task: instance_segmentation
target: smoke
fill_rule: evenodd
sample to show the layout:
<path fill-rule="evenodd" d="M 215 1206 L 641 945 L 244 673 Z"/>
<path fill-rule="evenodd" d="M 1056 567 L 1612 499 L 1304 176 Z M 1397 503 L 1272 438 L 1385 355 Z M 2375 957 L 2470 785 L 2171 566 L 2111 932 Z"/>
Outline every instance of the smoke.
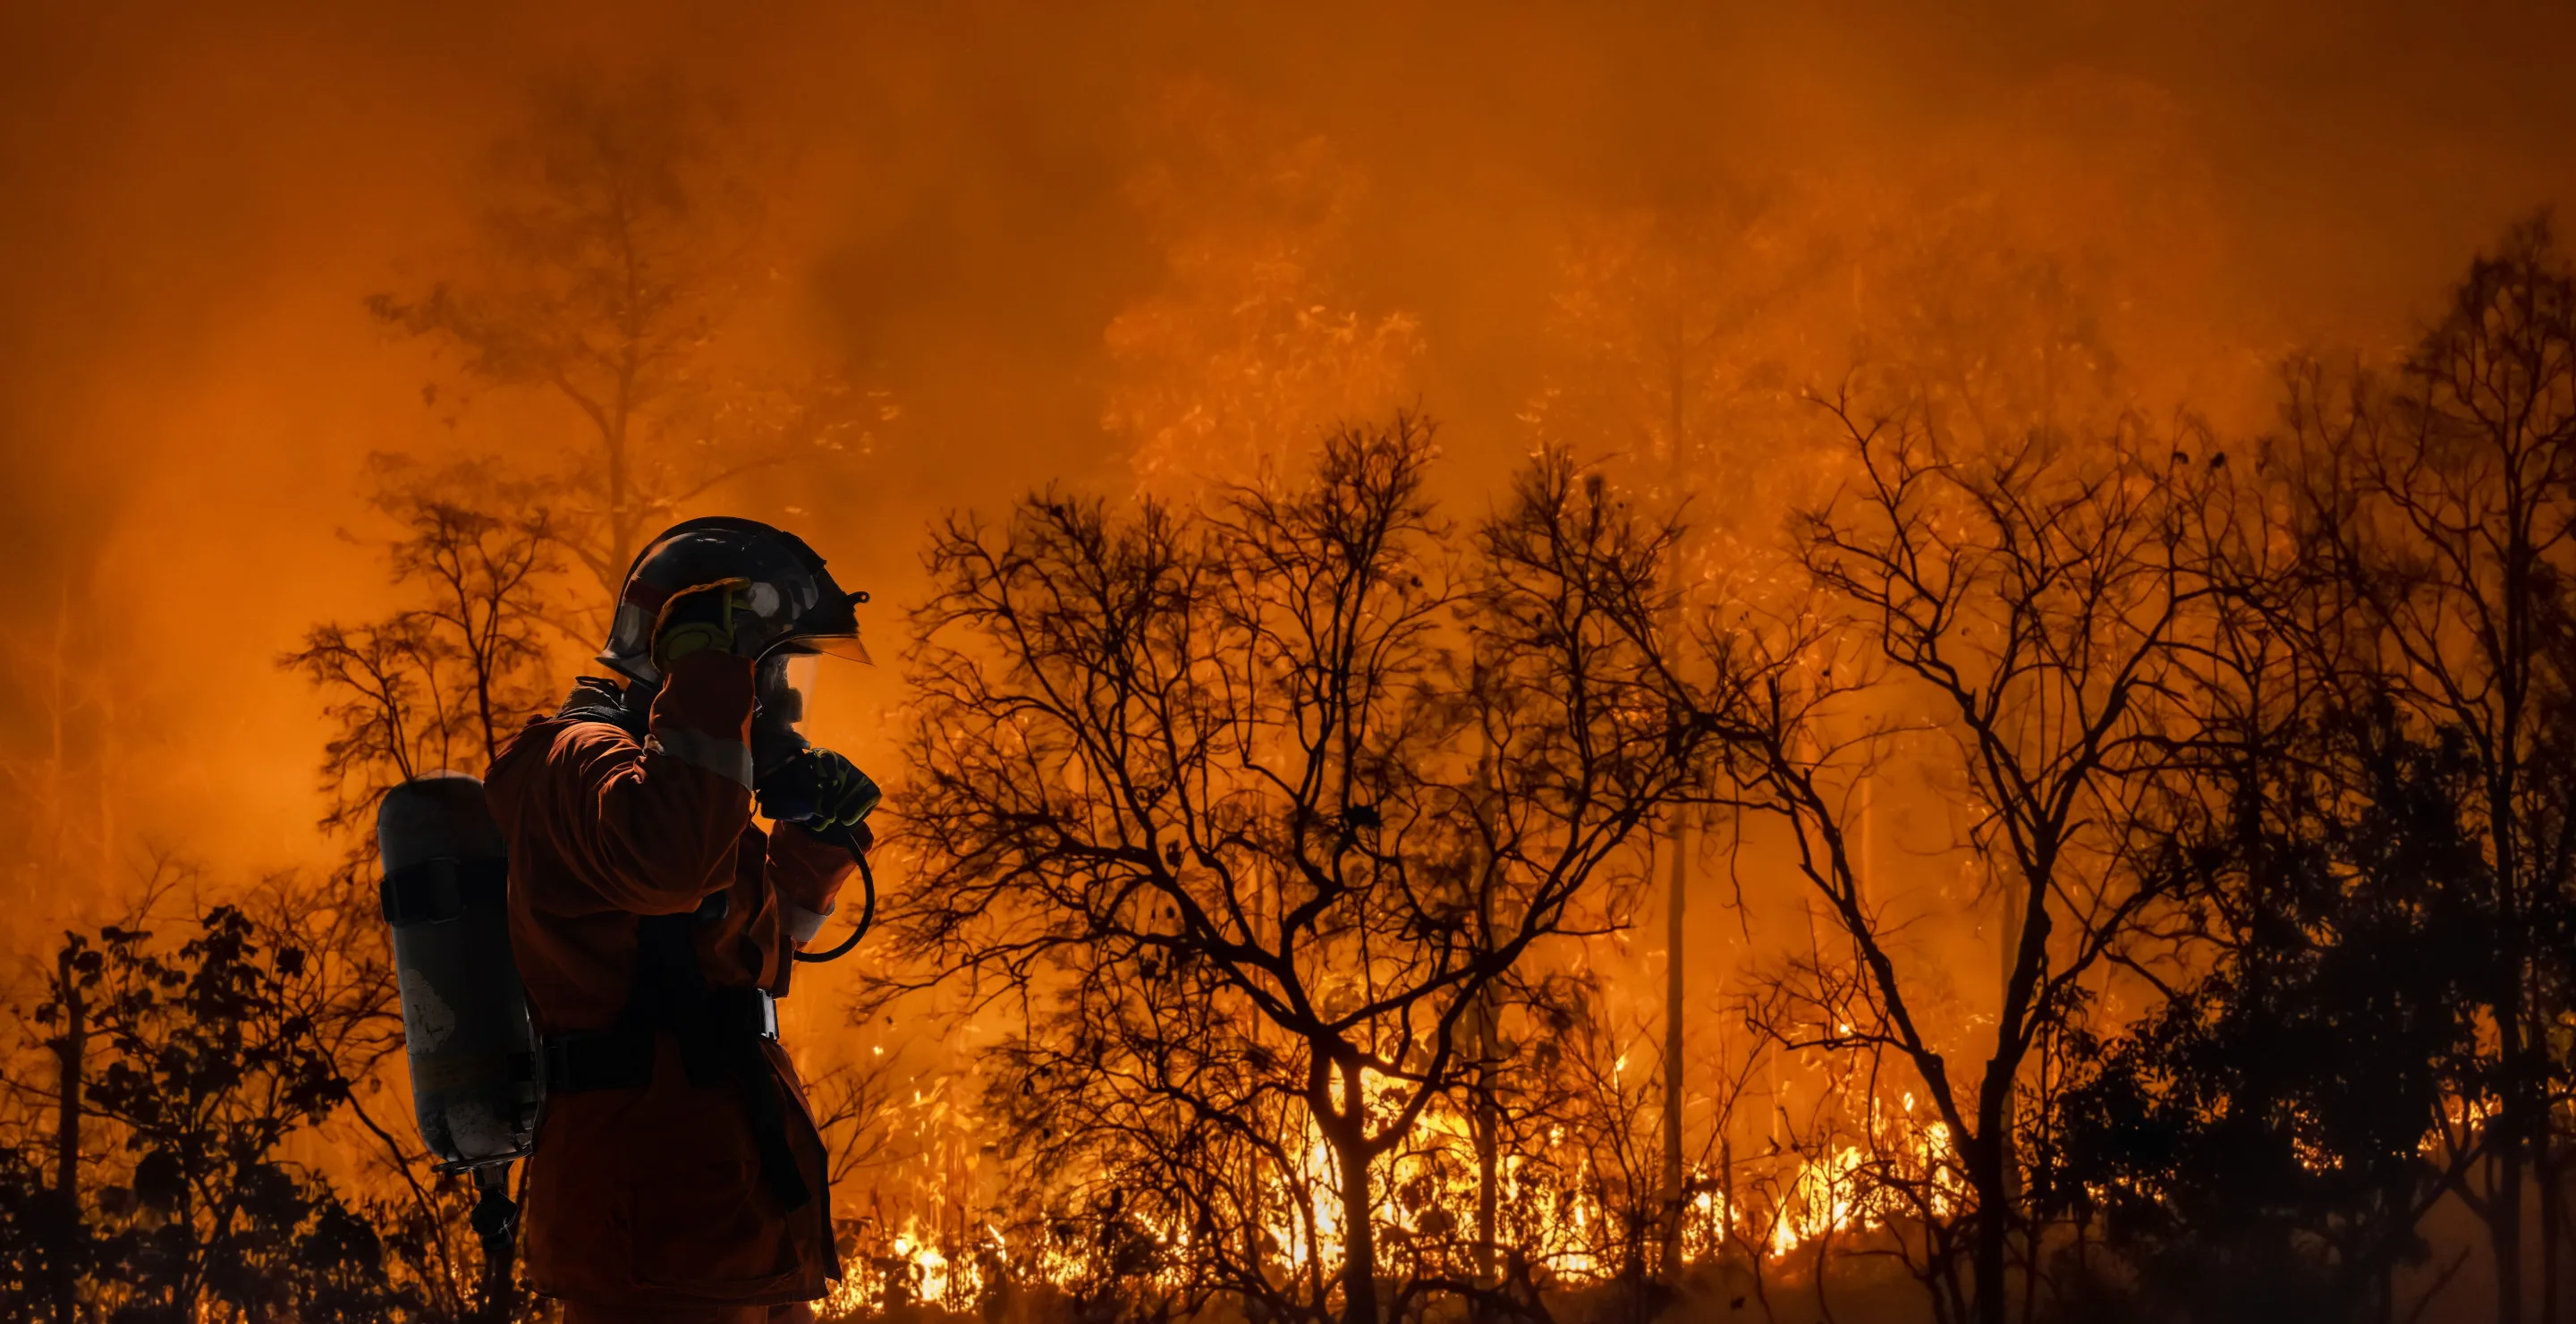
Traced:
<path fill-rule="evenodd" d="M 2576 110 L 2556 63 L 2576 16 L 2559 4 L 2349 4 L 1615 5 L 698 6 L 61 5 L 23 0 L 0 10 L 0 611 L 11 689 L 0 696 L 0 760 L 65 767 L 112 786 L 117 833 L 82 850 L 153 838 L 247 869 L 316 860 L 311 696 L 272 662 L 313 619 L 375 611 L 385 595 L 357 485 L 368 451 L 458 445 L 419 391 L 437 365 L 366 318 L 361 296 L 418 280 L 468 235 L 478 163 L 540 77 L 674 74 L 727 105 L 766 208 L 767 277 L 737 331 L 744 354 L 843 366 L 899 408 L 847 489 L 800 498 L 843 579 L 904 596 L 923 518 L 1050 480 L 1131 482 L 1126 443 L 1102 421 L 1122 369 L 1105 332 L 1125 312 L 1188 296 L 1179 249 L 1261 212 L 1176 231 L 1138 193 L 1154 169 L 1192 171 L 1178 197 L 1245 197 L 1233 184 L 1320 142 L 1353 184 L 1315 277 L 1340 311 L 1418 325 L 1414 389 L 1462 469 L 1482 475 L 1529 444 L 1519 416 L 1551 363 L 1548 330 L 1566 247 L 1594 221 L 1729 187 L 1775 200 L 1843 253 L 1965 217 L 2075 274 L 2108 310 L 2129 391 L 2158 408 L 2188 401 L 2241 428 L 2265 423 L 2264 365 L 2294 346 L 2398 344 L 2469 253 L 2516 215 L 2576 196 Z M 1178 87 L 1209 88 L 1224 151 L 1176 162 L 1158 113 Z M 1796 322 L 1841 354 L 1839 318 L 1878 292 L 1837 288 Z M 76 721 L 32 682 L 52 660 L 81 679 Z M 893 699 L 890 667 L 856 687 L 869 704 Z"/>

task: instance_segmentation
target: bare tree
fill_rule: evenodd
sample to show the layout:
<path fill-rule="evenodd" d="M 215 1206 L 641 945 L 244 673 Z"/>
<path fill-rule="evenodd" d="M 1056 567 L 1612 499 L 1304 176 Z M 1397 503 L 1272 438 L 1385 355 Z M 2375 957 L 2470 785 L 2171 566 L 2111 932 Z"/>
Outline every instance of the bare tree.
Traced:
<path fill-rule="evenodd" d="M 450 273 L 413 295 L 371 295 L 366 306 L 383 323 L 454 353 L 461 385 L 542 390 L 572 409 L 583 432 L 556 475 L 556 535 L 613 595 L 642 539 L 685 507 L 738 477 L 800 455 L 858 446 L 883 404 L 828 373 L 761 376 L 731 369 L 710 352 L 750 279 L 761 205 L 720 145 L 725 127 L 716 106 L 669 78 L 618 86 L 558 81 L 538 88 L 524 131 L 499 143 L 487 164 L 487 200 L 470 249 L 450 260 Z"/>
<path fill-rule="evenodd" d="M 1465 1027 L 1483 994 L 1540 943 L 1613 924 L 1632 885 L 1636 836 L 1682 786 L 1703 735 L 1672 695 L 1655 619 L 1666 530 L 1635 523 L 1603 486 L 1556 459 L 1538 465 L 1463 556 L 1422 491 L 1430 430 L 1402 417 L 1392 427 L 1333 436 L 1309 481 L 1287 490 L 1237 488 L 1191 518 L 1149 500 L 1130 519 L 1050 494 L 1025 501 L 1004 530 L 952 522 L 929 556 L 938 592 L 917 617 L 915 768 L 900 840 L 922 855 L 912 894 L 892 918 L 904 948 L 942 975 L 988 978 L 1030 1000 L 1031 1030 L 1003 1059 L 1016 1127 L 1043 1169 L 1093 1184 L 1094 1206 L 1151 1226 L 1188 1230 L 1200 1289 L 1234 1292 L 1271 1317 L 1328 1318 L 1370 1324 L 1382 1311 L 1378 1237 L 1389 1155 L 1474 1072 Z"/>
<path fill-rule="evenodd" d="M 2010 1109 L 2025 1061 L 2084 1006 L 2087 974 L 2106 962 L 2138 962 L 2171 881 L 2127 856 L 2128 827 L 2154 803 L 2159 775 L 2191 733 L 2190 670 L 2181 664 L 2195 616 L 2211 596 L 2191 532 L 2198 504 L 2182 460 L 2132 432 L 2082 447 L 2043 432 L 1975 458 L 1956 457 L 1920 409 L 1864 418 L 1846 398 L 1831 407 L 1853 451 L 1858 477 L 1836 501 L 1802 519 L 1799 547 L 1817 596 L 1797 618 L 1747 621 L 1713 643 L 1745 685 L 1731 724 L 1742 803 L 1778 822 L 1840 945 L 1775 975 L 1772 1026 L 1786 1049 L 1884 1050 L 1909 1065 L 1959 1157 L 1969 1196 L 1954 1216 L 1973 1220 L 1973 1294 L 1962 1297 L 1985 1324 L 2006 1319 L 2008 1245 L 2018 1219 Z M 2003 986 L 1984 1041 L 1926 1016 L 1944 981 L 1909 948 L 1910 915 L 1890 888 L 1864 891 L 1853 846 L 1854 787 L 1883 758 L 1924 759 L 1961 800 L 1965 831 L 1957 852 L 2003 900 Z"/>
<path fill-rule="evenodd" d="M 379 503 L 404 531 L 384 548 L 390 575 L 412 601 L 379 621 L 355 625 L 327 621 L 309 630 L 303 647 L 280 658 L 280 665 L 301 674 L 326 696 L 325 714 L 335 726 L 322 766 L 326 829 L 357 833 L 357 848 L 366 859 L 374 808 L 386 791 L 414 776 L 442 769 L 481 771 L 552 691 L 545 632 L 556 565 L 554 517 L 530 485 L 493 482 L 479 464 L 426 474 L 407 474 L 380 494 Z"/>

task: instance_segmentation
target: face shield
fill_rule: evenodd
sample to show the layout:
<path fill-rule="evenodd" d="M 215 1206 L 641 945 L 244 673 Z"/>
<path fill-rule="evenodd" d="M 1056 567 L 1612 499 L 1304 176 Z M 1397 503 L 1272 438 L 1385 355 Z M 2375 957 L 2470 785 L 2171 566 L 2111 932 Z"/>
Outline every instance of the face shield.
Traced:
<path fill-rule="evenodd" d="M 756 776 L 761 776 L 788 761 L 810 745 L 805 732 L 821 660 L 814 654 L 774 651 L 761 659 L 755 669 L 755 703 L 751 742 Z"/>
<path fill-rule="evenodd" d="M 825 657 L 868 663 L 868 656 L 855 635 L 835 638 L 798 638 L 783 642 L 761 658 L 755 667 L 755 708 L 751 740 L 756 774 L 765 774 L 810 746 L 807 729 L 818 684 L 826 670 Z"/>
<path fill-rule="evenodd" d="M 803 735 L 820 669 L 817 655 L 774 653 L 762 659 L 755 670 L 755 726 Z"/>

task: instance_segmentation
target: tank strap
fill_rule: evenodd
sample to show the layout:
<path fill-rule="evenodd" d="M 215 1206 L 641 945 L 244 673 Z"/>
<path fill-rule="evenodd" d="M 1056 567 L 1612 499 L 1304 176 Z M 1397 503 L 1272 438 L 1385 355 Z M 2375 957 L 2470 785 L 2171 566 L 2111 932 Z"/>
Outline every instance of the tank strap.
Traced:
<path fill-rule="evenodd" d="M 392 927 L 456 920 L 469 908 L 500 908 L 506 905 L 507 859 L 464 861 L 451 858 L 431 858 L 386 874 L 379 888 L 383 917 Z"/>

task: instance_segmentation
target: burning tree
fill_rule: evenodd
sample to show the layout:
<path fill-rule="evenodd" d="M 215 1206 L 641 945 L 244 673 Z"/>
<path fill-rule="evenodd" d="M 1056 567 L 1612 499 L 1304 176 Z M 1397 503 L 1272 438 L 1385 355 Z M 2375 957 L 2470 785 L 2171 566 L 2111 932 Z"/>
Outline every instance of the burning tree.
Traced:
<path fill-rule="evenodd" d="M 456 355 L 460 383 L 474 388 L 532 388 L 571 408 L 577 437 L 556 480 L 556 536 L 613 595 L 641 542 L 691 503 L 736 479 L 795 457 L 863 444 L 867 410 L 886 418 L 885 407 L 827 372 L 793 380 L 729 371 L 710 351 L 749 282 L 761 203 L 722 150 L 715 107 L 666 78 L 613 87 L 569 80 L 540 88 L 524 131 L 498 143 L 488 163 L 486 200 L 471 248 L 449 261 L 449 273 L 414 295 L 371 295 L 366 306 L 381 322 Z M 442 399 L 435 384 L 423 393 L 434 406 Z"/>
<path fill-rule="evenodd" d="M 1706 195 L 1640 214 L 1600 219 L 1569 245 L 1551 322 L 1557 361 L 1524 415 L 1544 440 L 1614 446 L 1628 457 L 1639 486 L 1675 515 L 1692 508 L 1695 536 L 1672 547 L 1676 588 L 1706 581 L 1708 570 L 1768 554 L 1766 528 L 1748 539 L 1753 514 L 1779 499 L 1783 469 L 1776 416 L 1787 399 L 1779 304 L 1813 274 L 1814 258 L 1793 238 L 1787 208 L 1709 189 Z M 1675 813 L 1664 822 L 1664 1004 L 1658 1118 L 1661 1140 L 1655 1265 L 1660 1282 L 1675 1284 L 1684 1268 L 1684 1227 L 1689 1183 L 1684 1140 L 1685 1010 L 1690 1001 L 1686 932 L 1692 838 L 1689 814 Z"/>
<path fill-rule="evenodd" d="M 1669 527 L 1638 523 L 1598 480 L 1543 458 L 1469 541 L 1441 522 L 1423 488 L 1431 430 L 1401 416 L 1392 427 L 1335 434 L 1301 485 L 1235 488 L 1191 513 L 1149 499 L 1127 517 L 1052 493 L 1024 500 L 1005 527 L 950 522 L 927 558 L 938 590 L 915 619 L 917 710 L 902 842 L 921 856 L 911 894 L 892 917 L 903 947 L 937 976 L 977 979 L 984 1007 L 1016 999 L 1026 1030 L 996 1061 L 996 1101 L 1061 1210 L 1055 1236 L 1089 1236 L 1129 1277 L 1160 1277 L 1184 1300 L 1231 1292 L 1263 1318 L 1380 1318 L 1391 1234 L 1410 1251 L 1394 1306 L 1466 1277 L 1451 1266 L 1456 1213 L 1406 1172 L 1402 1151 L 1487 1066 L 1492 1036 L 1473 1031 L 1534 949 L 1617 925 L 1639 881 L 1641 834 L 1689 782 L 1706 729 L 1677 698 L 1659 616 Z"/>
<path fill-rule="evenodd" d="M 1916 1198 L 1906 1219 L 1925 1234 L 1919 1265 L 1945 1318 L 2005 1319 L 2009 1237 L 2022 1220 L 2013 1112 L 2026 1067 L 2099 993 L 2082 982 L 2106 965 L 2149 963 L 2174 878 L 2131 850 L 2197 720 L 2189 643 L 2212 593 L 2201 551 L 2202 495 L 2183 456 L 2131 432 L 2087 446 L 2042 431 L 1977 458 L 1959 457 L 1920 409 L 1868 419 L 1844 401 L 1833 406 L 1854 454 L 1857 478 L 1835 502 L 1802 518 L 1799 542 L 1816 597 L 1794 618 L 1752 621 L 1714 644 L 1743 682 L 1729 728 L 1741 803 L 1777 823 L 1834 939 L 1787 963 L 1752 1005 L 1758 1023 L 1785 1048 L 1886 1054 L 1911 1068 L 1934 1124 L 1922 1143 L 1954 1180 L 1951 1200 Z M 1994 908 L 2002 979 L 1981 1035 L 1932 1015 L 1933 1004 L 1953 997 L 1943 959 L 1920 949 L 1925 894 L 1866 879 L 1853 846 L 1858 782 L 1897 758 L 1919 763 L 1961 803 L 1964 833 L 1945 854 L 1962 865 L 1967 894 Z M 1964 1250 L 1974 1271 L 1963 1283 L 1956 1257 Z"/>

